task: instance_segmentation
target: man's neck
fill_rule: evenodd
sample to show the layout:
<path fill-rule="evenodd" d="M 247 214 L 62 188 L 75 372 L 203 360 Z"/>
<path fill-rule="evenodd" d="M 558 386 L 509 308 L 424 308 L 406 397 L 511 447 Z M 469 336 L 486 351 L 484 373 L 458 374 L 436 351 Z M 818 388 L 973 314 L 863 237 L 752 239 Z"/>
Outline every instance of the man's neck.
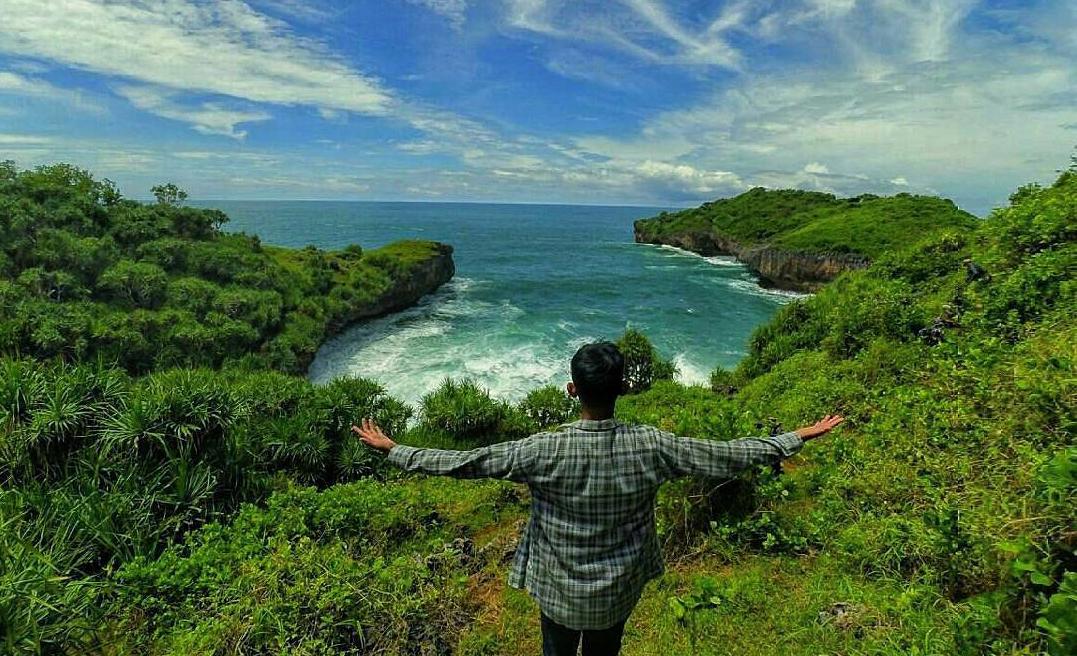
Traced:
<path fill-rule="evenodd" d="M 613 418 L 613 408 L 591 408 L 584 405 L 581 409 L 580 419 L 585 420 L 590 420 L 599 421 Z"/>

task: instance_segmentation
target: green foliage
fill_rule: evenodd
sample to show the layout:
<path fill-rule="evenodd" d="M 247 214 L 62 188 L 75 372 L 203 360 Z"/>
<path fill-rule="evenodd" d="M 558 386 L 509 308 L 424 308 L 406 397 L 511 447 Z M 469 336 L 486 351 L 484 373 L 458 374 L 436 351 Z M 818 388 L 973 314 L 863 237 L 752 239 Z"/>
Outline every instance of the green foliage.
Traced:
<path fill-rule="evenodd" d="M 569 421 L 577 416 L 581 410 L 578 400 L 569 397 L 565 390 L 552 384 L 535 389 L 528 393 L 518 406 L 522 413 L 539 428 L 545 428 L 558 425 Z"/>
<path fill-rule="evenodd" d="M 1074 653 L 1077 648 L 1077 571 L 1065 573 L 1058 589 L 1043 607 L 1037 620 L 1036 625 L 1045 631 L 1048 637 L 1051 654 L 1061 655 Z"/>
<path fill-rule="evenodd" d="M 624 357 L 625 362 L 624 383 L 624 392 L 631 394 L 638 393 L 650 388 L 657 380 L 673 380 L 677 372 L 676 366 L 670 361 L 662 359 L 655 348 L 644 334 L 634 329 L 628 329 L 616 343 Z"/>
<path fill-rule="evenodd" d="M 98 291 L 111 300 L 134 307 L 153 309 L 160 305 L 164 298 L 168 282 L 166 272 L 154 264 L 136 262 L 129 260 L 121 260 L 104 272 L 97 282 Z"/>
<path fill-rule="evenodd" d="M 96 643 L 100 617 L 97 606 L 101 584 L 93 579 L 71 579 L 68 575 L 70 564 L 45 551 L 36 548 L 17 532 L 22 521 L 12 515 L 10 509 L 0 507 L 0 628 L 0 649 L 7 654 L 56 653 L 87 650 Z"/>
<path fill-rule="evenodd" d="M 448 252 L 448 246 L 422 241 L 403 242 L 365 253 L 356 245 L 341 253 L 263 247 L 257 237 L 220 232 L 228 217 L 218 210 L 184 207 L 186 193 L 171 183 L 153 188 L 158 203 L 145 204 L 123 199 L 109 181 L 96 181 L 87 171 L 61 164 L 21 172 L 8 163 L 0 180 L 0 275 L 5 298 L 0 313 L 0 354 L 26 354 L 41 358 L 58 357 L 70 360 L 101 356 L 139 374 L 174 365 L 216 367 L 244 358 L 248 366 L 271 367 L 295 373 L 305 370 L 325 336 L 370 313 L 417 265 Z"/>
<path fill-rule="evenodd" d="M 1033 627 L 1036 614 L 1056 613 L 1069 599 L 1056 591 L 1074 562 L 1072 512 L 1058 505 L 1073 494 L 1074 329 L 1062 317 L 1073 314 L 1075 181 L 1066 173 L 1052 187 L 1020 189 L 1010 207 L 998 210 L 969 234 L 941 233 L 880 258 L 870 269 L 844 276 L 806 300 L 787 305 L 771 323 L 755 331 L 748 355 L 734 372 L 716 372 L 715 381 L 737 391 L 732 400 L 747 414 L 776 416 L 784 427 L 838 410 L 850 418 L 844 430 L 812 447 L 812 467 L 794 469 L 783 488 L 789 501 L 776 506 L 762 487 L 756 494 L 757 510 L 722 533 L 729 514 L 715 519 L 719 537 L 735 538 L 741 546 L 771 552 L 793 535 L 792 549 L 827 549 L 867 576 L 905 579 L 933 586 L 950 600 L 977 599 L 959 625 L 963 644 L 1005 653 L 1015 644 L 1038 645 L 1045 638 L 1059 642 L 1049 618 Z M 830 535 L 788 531 L 789 527 L 834 527 Z M 970 276 L 968 263 L 979 265 L 988 275 Z M 924 340 L 927 326 L 937 327 L 937 339 Z M 764 529 L 773 539 L 760 542 L 751 536 Z"/>
<path fill-rule="evenodd" d="M 696 208 L 661 215 L 636 222 L 636 232 L 646 241 L 666 239 L 675 236 L 700 235 L 732 240 L 742 245 L 765 244 L 789 250 L 856 253 L 873 258 L 905 245 L 910 235 L 924 236 L 943 229 L 969 230 L 977 224 L 975 217 L 959 209 L 949 200 L 933 197 L 898 194 L 892 197 L 879 197 L 868 194 L 842 199 L 820 192 L 755 188 L 734 197 L 706 203 Z"/>
<path fill-rule="evenodd" d="M 453 539 L 454 527 L 444 527 L 431 510 L 437 499 L 419 489 L 367 480 L 318 493 L 310 489 L 293 489 L 270 497 L 265 508 L 245 507 L 231 523 L 208 525 L 154 561 L 136 559 L 118 572 L 119 594 L 114 605 L 123 649 L 131 652 L 241 654 L 444 653 L 463 616 L 464 553 Z"/>
<path fill-rule="evenodd" d="M 187 199 L 188 195 L 186 191 L 181 189 L 173 183 L 169 183 L 162 185 L 155 185 L 150 189 L 159 204 L 174 206 L 182 204 Z"/>
<path fill-rule="evenodd" d="M 510 415 L 510 406 L 504 402 L 493 399 L 487 390 L 470 379 L 456 380 L 448 377 L 438 388 L 424 396 L 420 402 L 421 421 L 424 427 L 449 434 L 457 438 L 486 445 L 510 437 L 501 431 Z"/>

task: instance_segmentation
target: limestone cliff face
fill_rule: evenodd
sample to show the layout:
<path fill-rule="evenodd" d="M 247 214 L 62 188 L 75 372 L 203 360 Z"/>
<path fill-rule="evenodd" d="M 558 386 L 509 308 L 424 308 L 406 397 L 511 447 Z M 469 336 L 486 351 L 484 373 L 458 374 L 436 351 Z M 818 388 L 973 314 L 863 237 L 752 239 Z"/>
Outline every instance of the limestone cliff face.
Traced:
<path fill-rule="evenodd" d="M 325 338 L 334 337 L 358 321 L 374 318 L 414 306 L 424 296 L 434 292 L 442 285 L 452 279 L 455 273 L 455 264 L 452 256 L 453 250 L 452 246 L 444 243 L 436 243 L 436 252 L 433 256 L 412 266 L 406 274 L 395 277 L 391 285 L 383 292 L 371 300 L 354 304 L 340 321 L 327 326 Z M 299 370 L 306 371 L 315 357 L 315 351 L 300 355 Z"/>
<path fill-rule="evenodd" d="M 759 276 L 764 283 L 780 288 L 801 291 L 814 291 L 844 271 L 865 268 L 870 265 L 870 260 L 865 256 L 849 253 L 822 253 L 791 251 L 764 247 L 744 250 L 736 256 Z"/>
<path fill-rule="evenodd" d="M 843 253 L 790 251 L 766 246 L 745 246 L 714 232 L 692 231 L 659 237 L 649 233 L 638 220 L 635 224 L 635 242 L 668 245 L 707 256 L 720 255 L 731 255 L 743 263 L 759 277 L 761 285 L 803 292 L 815 291 L 845 270 L 866 268 L 871 262 L 868 258 L 860 254 Z"/>
<path fill-rule="evenodd" d="M 414 266 L 407 275 L 397 278 L 391 287 L 384 292 L 371 303 L 357 308 L 352 321 L 374 317 L 401 310 L 413 305 L 422 297 L 437 290 L 441 285 L 449 281 L 455 273 L 455 265 L 452 257 L 453 249 L 450 244 L 438 243 L 438 252 L 435 256 Z"/>

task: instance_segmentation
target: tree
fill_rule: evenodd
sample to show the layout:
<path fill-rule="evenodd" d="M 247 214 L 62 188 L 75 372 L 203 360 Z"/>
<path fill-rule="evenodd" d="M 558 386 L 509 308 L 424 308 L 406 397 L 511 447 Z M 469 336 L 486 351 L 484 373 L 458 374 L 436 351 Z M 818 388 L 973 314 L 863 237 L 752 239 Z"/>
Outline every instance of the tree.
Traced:
<path fill-rule="evenodd" d="M 173 206 L 180 206 L 188 197 L 188 193 L 173 183 L 168 183 L 163 185 L 155 185 L 150 189 L 159 204 Z"/>
<path fill-rule="evenodd" d="M 136 307 L 155 308 L 165 299 L 168 282 L 167 274 L 159 267 L 153 264 L 128 260 L 121 260 L 102 274 L 98 281 L 98 290 L 120 302 L 127 302 Z"/>

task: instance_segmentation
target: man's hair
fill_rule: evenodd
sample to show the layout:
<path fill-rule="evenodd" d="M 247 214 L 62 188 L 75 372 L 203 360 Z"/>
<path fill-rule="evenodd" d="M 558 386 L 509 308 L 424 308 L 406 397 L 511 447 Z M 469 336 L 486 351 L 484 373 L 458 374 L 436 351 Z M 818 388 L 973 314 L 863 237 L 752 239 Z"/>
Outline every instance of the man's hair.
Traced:
<path fill-rule="evenodd" d="M 612 405 L 623 390 L 624 364 L 624 357 L 616 345 L 610 342 L 597 342 L 582 346 L 571 359 L 571 375 L 581 402 L 590 406 L 603 406 Z"/>

